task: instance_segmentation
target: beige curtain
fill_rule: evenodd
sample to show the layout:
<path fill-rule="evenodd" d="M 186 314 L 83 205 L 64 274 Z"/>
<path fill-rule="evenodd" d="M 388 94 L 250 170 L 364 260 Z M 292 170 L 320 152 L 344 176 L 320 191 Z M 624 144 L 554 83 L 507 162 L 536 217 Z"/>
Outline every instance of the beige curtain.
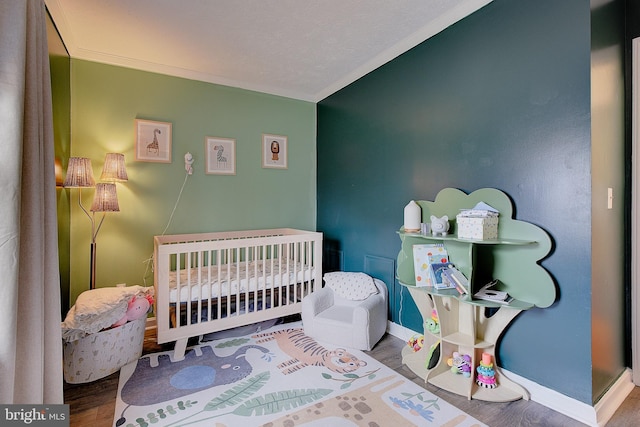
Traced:
<path fill-rule="evenodd" d="M 60 292 L 57 241 L 56 201 L 50 79 L 46 31 L 46 13 L 43 0 L 0 0 L 0 195 L 2 199 L 0 206 L 0 367 L 0 403 L 47 404 L 63 403 L 62 350 L 60 323 Z"/>

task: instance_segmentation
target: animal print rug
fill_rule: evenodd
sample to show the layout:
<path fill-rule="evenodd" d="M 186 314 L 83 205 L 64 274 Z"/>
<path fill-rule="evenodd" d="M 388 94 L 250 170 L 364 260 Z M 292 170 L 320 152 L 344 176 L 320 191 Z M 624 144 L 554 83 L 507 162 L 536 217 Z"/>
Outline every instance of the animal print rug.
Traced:
<path fill-rule="evenodd" d="M 305 336 L 300 322 L 278 325 L 251 335 L 215 340 L 190 348 L 182 361 L 172 362 L 172 351 L 147 355 L 121 369 L 114 420 L 114 426 L 124 427 L 173 426 L 299 426 L 485 426 L 478 421 L 360 351 L 337 348 Z"/>

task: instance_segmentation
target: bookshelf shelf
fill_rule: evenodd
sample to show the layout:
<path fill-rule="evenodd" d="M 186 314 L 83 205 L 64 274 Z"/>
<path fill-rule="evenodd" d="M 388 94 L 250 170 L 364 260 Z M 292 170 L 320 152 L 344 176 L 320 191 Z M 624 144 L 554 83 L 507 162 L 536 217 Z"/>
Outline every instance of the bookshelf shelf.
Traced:
<path fill-rule="evenodd" d="M 535 241 L 519 239 L 504 239 L 502 238 L 486 240 L 461 239 L 454 235 L 440 236 L 434 236 L 415 233 L 406 233 L 402 230 L 397 232 L 409 236 L 415 237 L 429 241 L 455 241 L 464 243 L 488 245 L 527 245 L 535 243 Z"/>
<path fill-rule="evenodd" d="M 455 332 L 448 335 L 441 337 L 443 341 L 449 342 L 455 344 L 459 346 L 464 346 L 478 348 L 485 348 L 489 347 L 494 344 L 480 340 L 476 337 L 472 335 L 459 332 Z"/>
<path fill-rule="evenodd" d="M 434 310 L 438 317 L 441 332 L 433 333 L 424 327 L 425 343 L 418 353 L 407 347 L 402 352 L 403 362 L 425 381 L 444 389 L 471 399 L 500 402 L 530 398 L 526 390 L 503 375 L 496 360 L 497 344 L 504 330 L 520 313 L 535 307 L 546 308 L 555 301 L 555 288 L 552 278 L 539 263 L 551 251 L 551 240 L 545 231 L 533 224 L 513 219 L 513 208 L 509 197 L 497 189 L 480 189 L 468 195 L 456 189 L 447 188 L 439 192 L 434 201 L 417 201 L 422 210 L 422 219 L 445 215 L 455 219 L 450 224 L 450 234 L 446 236 L 434 236 L 398 231 L 402 244 L 397 263 L 397 280 L 408 290 L 424 321 L 430 319 Z M 426 243 L 442 243 L 446 249 L 449 259 L 469 280 L 469 294 L 460 294 L 456 289 L 439 289 L 416 286 L 412 246 Z M 474 207 L 479 202 L 484 202 L 499 210 L 498 239 L 478 240 L 460 239 L 456 236 L 455 217 L 460 210 Z M 476 299 L 471 296 L 492 279 L 499 279 L 501 288 L 515 298 L 508 304 L 504 304 Z M 476 369 L 483 357 L 483 352 L 491 357 L 498 387 L 492 389 L 479 386 L 476 382 Z M 448 361 L 455 352 L 470 356 L 472 375 L 468 377 L 452 372 Z M 439 357 L 437 361 L 430 360 L 430 347 L 439 345 Z"/>

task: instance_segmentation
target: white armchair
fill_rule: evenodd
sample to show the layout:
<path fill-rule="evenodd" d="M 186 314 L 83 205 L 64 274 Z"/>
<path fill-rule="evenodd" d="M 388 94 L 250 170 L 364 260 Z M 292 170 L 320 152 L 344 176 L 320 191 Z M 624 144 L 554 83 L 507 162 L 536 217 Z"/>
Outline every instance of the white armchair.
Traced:
<path fill-rule="evenodd" d="M 305 334 L 317 340 L 335 345 L 362 350 L 371 350 L 384 334 L 387 326 L 387 288 L 384 282 L 361 273 L 333 272 L 324 275 L 326 286 L 304 297 L 302 303 L 302 320 Z"/>

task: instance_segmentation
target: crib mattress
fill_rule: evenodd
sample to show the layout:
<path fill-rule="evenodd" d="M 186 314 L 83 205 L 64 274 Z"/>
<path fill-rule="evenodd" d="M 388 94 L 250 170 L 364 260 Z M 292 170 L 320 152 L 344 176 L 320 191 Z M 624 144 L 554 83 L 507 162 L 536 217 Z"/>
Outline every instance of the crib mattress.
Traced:
<path fill-rule="evenodd" d="M 288 260 L 271 259 L 216 266 L 207 266 L 182 269 L 178 272 L 172 270 L 169 274 L 169 299 L 171 303 L 212 299 L 289 285 L 309 281 L 314 277 L 315 268 Z"/>

